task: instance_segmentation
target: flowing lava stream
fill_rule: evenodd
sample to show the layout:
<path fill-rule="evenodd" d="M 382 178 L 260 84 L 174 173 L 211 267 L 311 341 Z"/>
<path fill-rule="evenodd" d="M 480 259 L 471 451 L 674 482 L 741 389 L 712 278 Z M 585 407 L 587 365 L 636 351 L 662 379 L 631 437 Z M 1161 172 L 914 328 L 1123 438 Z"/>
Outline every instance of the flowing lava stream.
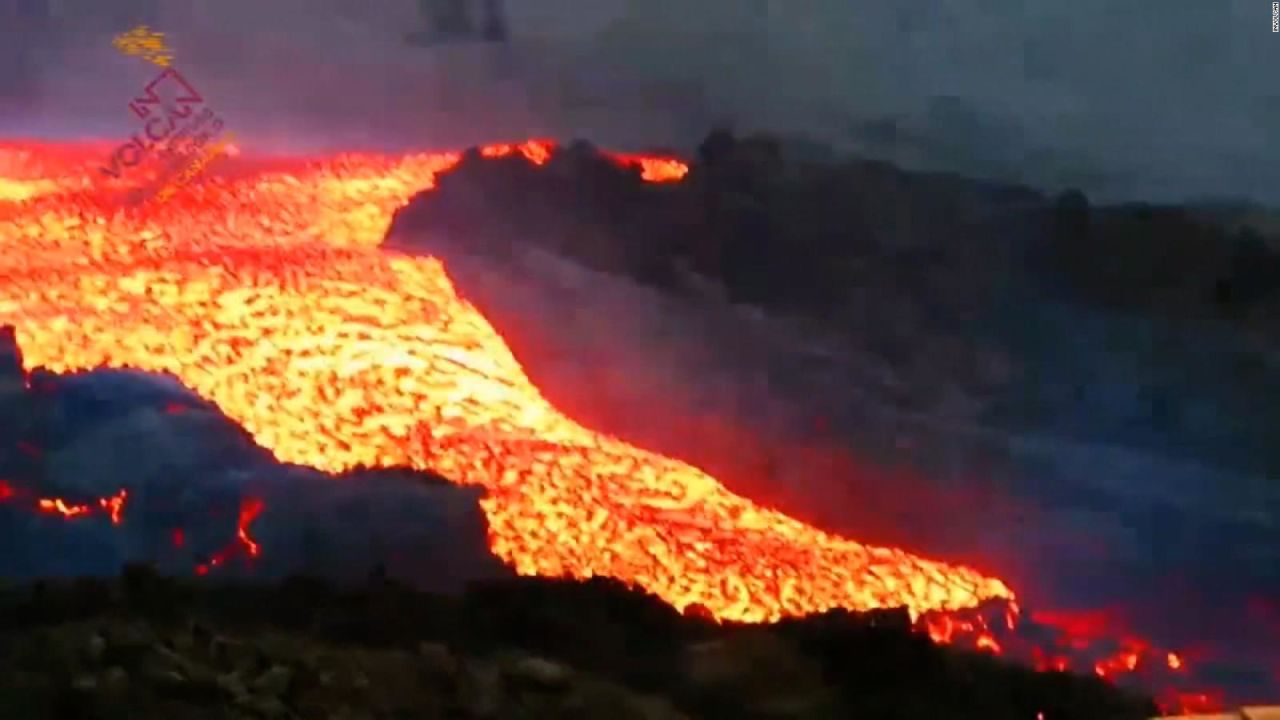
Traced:
<path fill-rule="evenodd" d="M 0 322 L 15 324 L 27 365 L 61 372 L 116 366 L 172 373 L 243 426 L 281 460 L 337 472 L 357 466 L 409 466 L 433 470 L 457 482 L 483 485 L 492 551 L 524 575 L 613 577 L 641 586 L 680 609 L 699 605 L 721 620 L 764 621 L 827 610 L 906 607 L 939 642 L 965 636 L 993 652 L 1001 649 L 984 623 L 947 614 L 1003 600 L 1010 628 L 1018 616 L 1014 593 L 1001 581 L 975 570 L 827 534 L 735 495 L 704 471 L 575 424 L 552 407 L 533 386 L 495 329 L 453 287 L 441 261 L 389 253 L 378 248 L 393 212 L 459 160 L 459 154 L 355 155 L 207 178 L 162 204 L 119 206 L 119 191 L 97 175 L 105 148 L 27 143 L 0 147 Z M 103 513 L 119 523 L 127 500 L 123 493 L 94 505 L 36 498 L 38 510 L 70 516 Z M 616 162 L 636 166 L 651 181 L 678 180 L 687 169 L 675 160 L 617 155 Z M 1137 666 L 1139 653 L 1158 656 L 1172 669 L 1184 661 L 1143 647 L 1097 665 L 1099 675 Z M 541 165 L 554 146 L 533 142 L 484 148 L 490 157 L 518 152 Z M 242 510 L 237 548 L 247 557 L 261 552 L 248 531 L 261 506 L 250 500 Z M 230 557 L 226 552 L 195 569 L 201 574 Z M 0 485 L 0 501 L 14 494 Z"/>

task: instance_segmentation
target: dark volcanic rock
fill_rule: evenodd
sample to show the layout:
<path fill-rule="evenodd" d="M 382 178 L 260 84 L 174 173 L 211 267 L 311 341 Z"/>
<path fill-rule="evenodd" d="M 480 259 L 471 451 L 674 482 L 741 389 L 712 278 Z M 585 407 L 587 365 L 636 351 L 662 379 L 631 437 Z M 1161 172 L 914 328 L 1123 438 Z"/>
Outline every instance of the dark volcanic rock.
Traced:
<path fill-rule="evenodd" d="M 1280 390 L 1280 242 L 1245 222 L 1261 213 L 1217 217 L 1200 209 L 1138 205 L 1096 207 L 1078 190 L 1052 199 L 1028 188 L 935 173 L 905 172 L 885 163 L 833 157 L 824 162 L 796 159 L 768 137 L 738 138 L 720 131 L 708 138 L 684 182 L 650 185 L 586 149 L 560 153 L 543 169 L 517 158 L 485 159 L 475 153 L 400 211 L 386 240 L 389 246 L 442 255 L 485 248 L 492 255 L 532 246 L 654 286 L 692 286 L 686 266 L 723 289 L 730 299 L 774 311 L 773 316 L 804 315 L 892 366 L 897 382 L 885 399 L 896 408 L 921 413 L 943 393 L 975 421 L 1024 432 L 1049 432 L 1085 442 L 1118 442 L 1252 473 L 1280 472 L 1280 452 L 1269 431 L 1280 419 L 1260 399 Z M 1141 385 L 1132 403 L 1105 388 Z"/>
<path fill-rule="evenodd" d="M 1063 198 L 1055 209 L 1055 237 L 1046 263 L 1081 297 L 1113 307 L 1195 319 L 1225 315 L 1246 314 L 1280 289 L 1280 253 L 1268 247 L 1258 234 L 1248 229 L 1233 233 L 1200 219 L 1191 210 L 1174 207 L 1131 205 L 1090 210 L 1087 204 Z"/>
<path fill-rule="evenodd" d="M 421 193 L 394 215 L 385 247 L 436 254 L 447 258 L 452 252 L 477 253 L 501 257 L 525 245 L 570 256 L 592 268 L 633 276 L 650 282 L 669 283 L 674 279 L 676 261 L 687 253 L 676 230 L 679 220 L 679 203 L 670 201 L 675 193 L 670 187 L 643 182 L 638 169 L 621 166 L 599 154 L 588 145 L 579 144 L 555 155 L 544 167 L 536 166 L 519 156 L 484 160 L 473 151 L 453 170 L 440 176 L 438 190 Z"/>
<path fill-rule="evenodd" d="M 974 247 L 1000 235 L 989 231 L 994 218 L 1045 203 L 1033 191 L 941 175 L 911 175 L 883 163 L 855 161 L 823 164 L 787 164 L 779 141 L 768 137 L 737 138 L 721 131 L 709 137 L 685 181 L 674 184 L 651 184 L 583 144 L 556 154 L 543 169 L 516 157 L 485 159 L 472 152 L 453 170 L 440 176 L 436 190 L 420 194 L 394 217 L 385 246 L 448 256 L 453 250 L 501 255 L 525 244 L 576 259 L 590 267 L 626 275 L 647 284 L 672 285 L 685 265 L 725 284 L 730 296 L 740 301 L 826 312 L 845 302 L 851 283 L 903 281 L 909 275 L 926 278 L 922 260 L 935 261 L 939 251 L 991 277 L 1000 277 L 1007 238 L 990 247 Z"/>
<path fill-rule="evenodd" d="M 1153 706 L 1095 679 L 1020 670 L 992 658 L 941 648 L 901 626 L 844 612 L 790 622 L 778 627 L 720 625 L 678 616 L 656 599 L 607 583 L 524 579 L 491 585 L 461 599 L 426 595 L 383 581 L 356 592 L 300 579 L 276 587 L 197 587 L 136 571 L 120 583 L 12 588 L 0 594 L 0 702 L 31 720 L 67 717 L 150 719 L 163 717 L 424 718 L 535 718 L 657 720 L 740 718 L 842 719 L 850 717 L 1016 719 L 1044 715 L 1067 720 L 1137 720 L 1154 714 Z M 541 640 L 529 645 L 536 624 L 542 624 Z"/>
<path fill-rule="evenodd" d="M 34 443 L 36 430 L 31 398 L 27 390 L 28 379 L 14 326 L 1 326 L 0 331 L 0 502 L 14 492 L 12 485 L 18 480 L 37 477 L 41 471 L 38 449 Z"/>
<path fill-rule="evenodd" d="M 116 573 L 125 562 L 148 562 L 172 573 L 188 573 L 216 559 L 218 573 L 276 579 L 302 570 L 336 581 L 357 581 L 378 565 L 389 575 L 433 591 L 458 592 L 471 580 L 505 577 L 511 573 L 488 551 L 488 522 L 479 505 L 483 489 L 454 485 L 435 475 L 405 470 L 355 470 L 338 477 L 303 467 L 283 464 L 218 409 L 170 376 L 112 369 L 62 375 L 33 369 L 28 389 L 12 330 L 0 335 L 0 385 L 8 389 L 0 404 L 0 576 L 29 577 Z M 83 509 L 73 522 L 35 508 L 40 498 L 56 498 Z M 107 497 L 120 503 L 114 521 L 102 501 Z"/>
<path fill-rule="evenodd" d="M 20 348 L 17 343 L 14 326 L 2 326 L 0 330 L 0 432 L 7 431 L 10 435 L 17 430 L 15 423 L 19 422 L 19 416 L 24 413 L 26 375 Z"/>
<path fill-rule="evenodd" d="M 16 339 L 16 329 L 11 325 L 0 326 L 0 383 L 4 383 L 0 387 L 4 392 L 11 392 L 21 387 L 25 376 L 25 367 L 23 362 L 21 350 Z"/>
<path fill-rule="evenodd" d="M 519 157 L 487 159 L 474 152 L 439 179 L 438 190 L 421 193 L 395 216 L 385 245 L 441 254 L 454 250 L 503 254 L 524 243 L 573 258 L 587 265 L 652 283 L 673 283 L 674 269 L 685 263 L 726 283 L 731 296 L 758 304 L 804 307 L 818 314 L 840 306 L 852 285 L 890 281 L 944 294 L 953 306 L 968 286 L 997 285 L 1029 270 L 1068 294 L 1068 299 L 1188 318 L 1275 311 L 1256 309 L 1280 288 L 1280 252 L 1249 228 L 1226 227 L 1198 210 L 1140 205 L 1093 208 L 1078 190 L 1051 200 L 1030 189 L 943 174 L 905 172 L 881 162 L 833 159 L 827 163 L 788 162 L 778 141 L 768 137 L 738 138 L 719 130 L 704 142 L 685 182 L 654 186 L 582 143 L 558 153 L 541 169 Z"/>

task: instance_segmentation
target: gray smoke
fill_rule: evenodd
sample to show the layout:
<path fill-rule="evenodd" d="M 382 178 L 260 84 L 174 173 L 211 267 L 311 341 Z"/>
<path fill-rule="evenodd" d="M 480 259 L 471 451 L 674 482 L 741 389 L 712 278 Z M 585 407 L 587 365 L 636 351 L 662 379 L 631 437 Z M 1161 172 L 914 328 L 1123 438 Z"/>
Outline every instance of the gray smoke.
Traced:
<path fill-rule="evenodd" d="M 913 2 L 850 3 L 845 0 L 706 0 L 507 0 L 513 37 L 509 47 L 462 45 L 429 49 L 406 46 L 403 36 L 420 23 L 412 0 L 371 3 L 236 0 L 212 6 L 177 0 L 157 9 L 152 24 L 169 33 L 179 67 L 254 149 L 277 150 L 350 147 L 446 147 L 536 135 L 588 137 L 603 144 L 688 147 L 715 122 L 792 133 L 912 166 L 1023 180 L 1043 187 L 1078 186 L 1097 197 L 1196 198 L 1239 196 L 1280 203 L 1280 146 L 1272 140 L 1280 126 L 1280 92 L 1271 72 L 1280 50 L 1269 30 L 1269 5 L 1251 0 L 1179 0 L 1126 9 L 1104 0 L 1084 0 L 1068 5 L 1041 0 L 959 0 L 926 6 Z M 3 122 L 3 133 L 120 138 L 135 130 L 124 106 L 156 68 L 111 50 L 110 35 L 131 19 L 121 0 L 81 8 L 67 1 L 65 30 L 49 47 L 40 97 Z"/>

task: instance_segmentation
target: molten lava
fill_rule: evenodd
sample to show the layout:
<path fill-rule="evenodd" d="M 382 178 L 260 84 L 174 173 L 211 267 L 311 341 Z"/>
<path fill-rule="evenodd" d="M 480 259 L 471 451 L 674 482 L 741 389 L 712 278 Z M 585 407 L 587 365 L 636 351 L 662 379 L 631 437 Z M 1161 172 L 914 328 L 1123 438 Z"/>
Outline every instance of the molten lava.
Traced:
<path fill-rule="evenodd" d="M 834 608 L 908 607 L 913 613 L 962 608 L 1013 594 L 1003 583 L 976 571 L 831 536 L 736 496 L 698 469 L 583 428 L 559 413 L 533 387 L 497 332 L 456 292 L 439 260 L 394 255 L 377 249 L 393 211 L 457 160 L 456 154 L 398 158 L 350 155 L 295 170 L 209 180 L 164 205 L 111 210 L 104 193 L 73 194 L 48 188 L 84 188 L 83 170 L 61 158 L 43 176 L 39 159 L 26 155 L 12 183 L 24 183 L 26 201 L 3 206 L 0 231 L 7 248 L 0 261 L 0 317 L 13 318 L 28 364 L 63 371 L 108 366 L 171 372 L 240 423 L 281 460 L 337 472 L 358 465 L 427 467 L 457 481 L 484 485 L 493 552 L 525 574 L 615 577 L 644 587 L 681 608 L 697 603 L 724 619 L 759 621 Z M 673 161 L 621 158 L 653 179 L 679 178 L 681 166 Z M 545 162 L 550 145 L 491 147 L 488 155 L 519 151 L 534 162 Z"/>
<path fill-rule="evenodd" d="M 128 493 L 123 489 L 111 496 L 100 498 L 94 503 L 80 503 L 70 502 L 62 498 L 52 497 L 28 498 L 27 494 L 16 488 L 6 481 L 0 479 L 0 502 L 11 502 L 17 500 L 27 500 L 32 508 L 42 513 L 60 516 L 68 519 L 86 517 L 100 514 L 108 518 L 114 526 L 122 523 Z"/>
<path fill-rule="evenodd" d="M 459 160 L 458 154 L 418 154 L 399 157 L 360 154 L 206 177 L 162 204 L 120 206 L 120 183 L 103 181 L 96 171 L 102 148 L 0 144 L 0 320 L 15 323 L 28 366 L 63 371 L 116 366 L 172 373 L 243 426 L 281 460 L 335 472 L 358 466 L 412 466 L 485 487 L 491 549 L 522 574 L 614 577 L 643 587 L 679 608 L 701 606 L 722 620 L 763 621 L 838 608 L 906 607 L 916 617 L 927 616 L 929 633 L 943 642 L 962 632 L 993 652 L 1001 647 L 985 626 L 938 614 L 1008 600 L 1010 628 L 1017 612 L 1009 586 L 972 568 L 928 560 L 897 548 L 873 547 L 829 534 L 739 497 L 699 469 L 580 426 L 551 407 L 529 380 L 499 334 L 455 289 L 441 261 L 391 253 L 378 248 L 393 212 Z M 263 551 L 248 532 L 262 505 L 250 500 L 242 507 L 237 542 L 196 569 L 203 574 L 235 554 L 252 557 Z M 652 181 L 679 180 L 688 168 L 673 159 L 614 156 Z M 40 500 L 40 508 L 68 515 L 106 513 L 118 523 L 126 499 L 123 493 L 93 506 Z M 550 143 L 486 147 L 486 156 L 520 153 L 538 165 L 549 159 Z M 1099 672 L 1133 668 L 1130 651 L 1100 667 Z"/>

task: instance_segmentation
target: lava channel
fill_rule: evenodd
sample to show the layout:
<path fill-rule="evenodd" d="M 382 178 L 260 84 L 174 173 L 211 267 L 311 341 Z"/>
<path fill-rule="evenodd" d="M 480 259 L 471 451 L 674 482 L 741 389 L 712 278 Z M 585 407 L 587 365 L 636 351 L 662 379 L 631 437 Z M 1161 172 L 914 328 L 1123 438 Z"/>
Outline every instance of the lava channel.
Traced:
<path fill-rule="evenodd" d="M 938 618 L 995 601 L 1007 606 L 1010 627 L 1016 616 L 1015 594 L 1004 582 L 970 567 L 929 560 L 898 548 L 870 546 L 829 534 L 736 495 L 700 469 L 580 426 L 556 410 L 534 387 L 494 327 L 455 290 L 442 262 L 378 249 L 393 212 L 460 159 L 459 153 L 402 155 L 346 154 L 315 162 L 210 176 L 183 189 L 168 202 L 119 206 L 119 191 L 96 172 L 104 150 L 96 146 L 0 143 L 0 317 L 13 324 L 28 365 L 60 372 L 112 367 L 172 373 L 248 430 L 280 460 L 336 473 L 356 466 L 428 468 L 459 483 L 483 485 L 492 551 L 522 575 L 611 577 L 642 587 L 678 608 L 700 607 L 722 620 L 759 622 L 841 608 L 853 610 L 904 607 L 942 642 L 964 629 L 980 648 L 1000 650 L 983 624 Z M 670 158 L 613 155 L 654 182 L 679 180 L 688 168 Z M 519 153 L 541 165 L 555 148 L 548 142 L 484 147 L 485 156 Z M 247 531 L 260 505 L 243 510 L 238 542 L 247 557 L 260 550 Z M 82 515 L 107 513 L 118 522 L 125 503 L 83 507 Z"/>

